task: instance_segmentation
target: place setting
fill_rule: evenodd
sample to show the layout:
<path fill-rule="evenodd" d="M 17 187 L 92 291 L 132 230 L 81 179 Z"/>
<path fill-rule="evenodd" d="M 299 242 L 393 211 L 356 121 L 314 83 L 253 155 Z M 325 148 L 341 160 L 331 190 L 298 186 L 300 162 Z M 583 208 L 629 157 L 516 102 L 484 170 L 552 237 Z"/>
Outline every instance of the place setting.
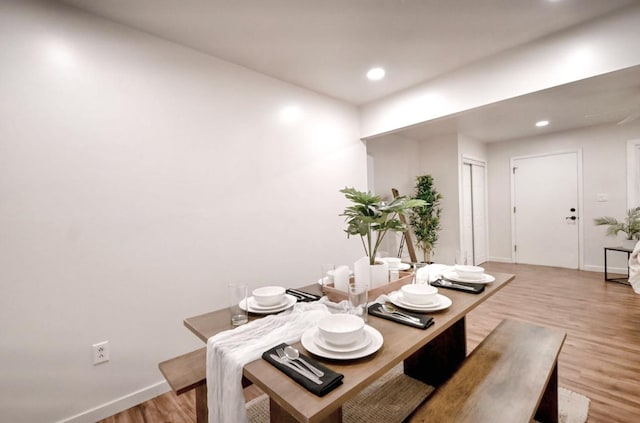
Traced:
<path fill-rule="evenodd" d="M 252 291 L 252 296 L 243 299 L 239 302 L 239 306 L 242 310 L 257 314 L 269 314 L 281 312 L 293 306 L 298 301 L 297 297 L 286 292 L 285 287 L 273 286 L 269 286 L 256 289 Z"/>
<path fill-rule="evenodd" d="M 366 357 L 378 351 L 383 346 L 383 336 L 378 330 L 366 324 L 362 317 L 353 314 L 339 313 L 325 317 L 314 327 L 304 332 L 301 338 L 301 342 L 304 348 L 310 353 L 323 358 L 338 360 L 351 360 Z"/>
<path fill-rule="evenodd" d="M 400 290 L 392 292 L 388 294 L 389 301 L 394 305 L 401 308 L 412 311 L 422 313 L 434 312 L 444 310 L 448 308 L 452 305 L 452 300 L 448 297 L 438 292 L 438 288 L 428 284 L 409 284 L 402 286 Z"/>
<path fill-rule="evenodd" d="M 442 277 L 450 281 L 473 284 L 487 284 L 495 281 L 495 277 L 485 273 L 484 268 L 479 266 L 461 265 L 456 264 L 453 268 L 443 272 Z"/>

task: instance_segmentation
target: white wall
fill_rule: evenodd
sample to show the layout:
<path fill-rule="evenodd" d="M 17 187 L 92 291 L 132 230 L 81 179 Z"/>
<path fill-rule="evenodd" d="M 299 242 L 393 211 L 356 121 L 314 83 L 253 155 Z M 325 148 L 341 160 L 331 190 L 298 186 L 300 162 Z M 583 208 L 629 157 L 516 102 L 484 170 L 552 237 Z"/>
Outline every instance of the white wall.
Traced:
<path fill-rule="evenodd" d="M 487 161 L 487 144 L 465 134 L 460 133 L 458 136 L 458 140 L 460 152 L 461 156 L 471 159 L 482 161 Z"/>
<path fill-rule="evenodd" d="M 593 225 L 593 218 L 607 215 L 623 219 L 626 208 L 626 150 L 627 140 L 637 138 L 640 133 L 640 121 L 633 124 L 597 126 L 538 137 L 533 137 L 488 144 L 489 168 L 488 172 L 490 252 L 491 259 L 509 261 L 511 257 L 511 242 L 510 161 L 511 157 L 570 150 L 583 149 L 583 193 L 584 207 L 579 215 L 583 221 L 584 265 L 585 270 L 603 271 L 603 247 L 621 245 L 621 238 L 605 237 L 605 228 Z M 623 259 L 612 255 L 610 265 L 615 268 L 627 270 Z M 597 201 L 597 194 L 606 194 L 608 202 Z"/>
<path fill-rule="evenodd" d="M 73 421 L 93 422 L 167 389 L 157 368 L 158 362 L 204 345 L 182 326 L 183 318 L 226 306 L 226 283 L 244 280 L 254 287 L 271 283 L 300 286 L 317 279 L 320 262 L 351 262 L 360 255 L 360 242 L 346 239 L 340 214 L 347 202 L 338 191 L 346 185 L 366 188 L 366 150 L 359 138 L 357 109 L 179 46 L 51 2 L 0 2 L 0 158 L 0 422 L 54 422 L 80 414 Z M 112 361 L 93 367 L 91 344 L 109 339 Z M 300 120 L 286 124 L 280 117 L 281 108 L 294 103 L 301 109 Z"/>
<path fill-rule="evenodd" d="M 407 90 L 361 107 L 361 133 L 363 137 L 371 137 L 491 103 L 582 79 L 640 64 L 640 50 L 636 44 L 640 36 L 640 5 L 634 5 L 600 19 L 550 37 L 544 38 L 523 48 L 515 49 L 460 69 Z"/>
<path fill-rule="evenodd" d="M 410 196 L 414 194 L 415 179 L 418 173 L 419 165 L 419 143 L 412 139 L 396 135 L 387 135 L 374 140 L 367 141 L 367 154 L 372 158 L 374 170 L 373 187 L 372 191 L 387 201 L 392 200 L 392 188 L 398 189 L 399 195 Z M 401 243 L 401 234 L 390 233 L 386 235 L 380 250 L 391 256 L 397 256 Z M 409 262 L 410 258 L 406 246 L 403 250 L 403 259 Z"/>
<path fill-rule="evenodd" d="M 440 135 L 427 140 L 414 140 L 397 135 L 387 135 L 367 141 L 367 148 L 368 154 L 375 158 L 375 192 L 380 195 L 390 195 L 392 187 L 398 188 L 401 195 L 413 195 L 417 175 L 431 174 L 434 178 L 435 188 L 444 196 L 441 205 L 443 210 L 441 220 L 442 227 L 439 240 L 433 251 L 432 261 L 453 263 L 455 251 L 458 247 L 459 230 L 458 225 L 458 207 L 459 203 L 458 192 L 458 145 L 456 135 Z M 398 245 L 397 241 L 387 243 L 386 247 L 391 255 L 396 253 Z M 422 254 L 421 250 L 416 250 L 417 258 L 422 260 Z"/>
<path fill-rule="evenodd" d="M 443 195 L 440 205 L 442 209 L 441 220 L 441 229 L 438 240 L 432 252 L 432 260 L 436 262 L 454 264 L 455 252 L 459 247 L 460 232 L 459 223 L 459 209 L 460 205 L 459 194 L 459 149 L 457 135 L 440 135 L 431 139 L 420 141 L 420 164 L 419 175 L 429 174 L 433 176 L 435 189 Z"/>

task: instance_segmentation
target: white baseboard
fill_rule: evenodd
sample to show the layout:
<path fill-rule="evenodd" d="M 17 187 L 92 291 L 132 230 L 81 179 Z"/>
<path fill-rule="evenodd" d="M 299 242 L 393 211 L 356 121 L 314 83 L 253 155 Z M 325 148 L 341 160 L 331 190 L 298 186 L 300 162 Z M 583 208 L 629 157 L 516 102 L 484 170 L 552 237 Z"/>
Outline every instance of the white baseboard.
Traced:
<path fill-rule="evenodd" d="M 581 270 L 587 271 L 603 273 L 604 271 L 604 267 L 602 266 L 588 265 L 584 265 L 583 269 Z"/>
<path fill-rule="evenodd" d="M 165 380 L 132 393 L 76 415 L 60 421 L 56 423 L 94 423 L 137 405 L 156 397 L 171 390 L 170 386 Z"/>
<path fill-rule="evenodd" d="M 511 257 L 506 258 L 504 257 L 488 257 L 490 258 L 486 261 L 494 262 L 505 263 L 513 263 Z"/>
<path fill-rule="evenodd" d="M 627 266 L 623 268 L 612 267 L 608 266 L 607 272 L 609 273 L 620 274 L 626 275 L 628 270 Z M 604 273 L 604 266 L 585 265 L 583 269 L 583 270 L 588 271 L 603 273 Z"/>

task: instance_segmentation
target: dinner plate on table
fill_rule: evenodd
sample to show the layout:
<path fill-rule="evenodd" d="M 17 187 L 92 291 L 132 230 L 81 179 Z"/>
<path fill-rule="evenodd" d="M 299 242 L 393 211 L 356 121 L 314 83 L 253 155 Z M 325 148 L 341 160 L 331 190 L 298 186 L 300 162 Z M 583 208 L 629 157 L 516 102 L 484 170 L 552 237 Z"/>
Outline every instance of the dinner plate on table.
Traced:
<path fill-rule="evenodd" d="M 319 345 L 318 341 L 317 326 L 308 330 L 301 336 L 301 342 L 304 348 L 310 353 L 323 358 L 339 360 L 349 360 L 362 358 L 370 355 L 378 351 L 383 346 L 383 337 L 381 333 L 371 326 L 365 325 L 364 327 L 365 335 L 368 339 L 361 341 L 364 346 L 353 351 L 335 351 L 335 346 L 329 347 L 333 350 L 326 349 Z"/>
<path fill-rule="evenodd" d="M 451 270 L 443 273 L 442 276 L 446 279 L 458 282 L 480 284 L 485 284 L 490 283 L 495 281 L 495 277 L 485 273 L 481 279 L 466 278 L 459 275 L 455 270 Z"/>
<path fill-rule="evenodd" d="M 366 330 L 363 330 L 360 337 L 349 344 L 345 345 L 338 345 L 332 344 L 323 339 L 319 334 L 319 331 L 316 331 L 313 341 L 319 347 L 331 352 L 346 353 L 357 351 L 363 349 L 371 344 L 372 338 Z"/>
<path fill-rule="evenodd" d="M 388 294 L 390 301 L 395 305 L 404 309 L 419 312 L 431 312 L 443 310 L 449 308 L 452 304 L 452 300 L 446 296 L 441 294 L 436 294 L 436 301 L 432 303 L 424 305 L 420 305 L 412 303 L 405 299 L 401 291 L 395 291 Z"/>
<path fill-rule="evenodd" d="M 297 301 L 296 297 L 289 294 L 285 294 L 285 299 L 282 303 L 272 306 L 262 306 L 258 304 L 255 300 L 253 296 L 249 297 L 245 300 L 242 300 L 239 304 L 240 308 L 254 314 L 267 314 L 276 313 L 287 309 L 294 305 Z"/>

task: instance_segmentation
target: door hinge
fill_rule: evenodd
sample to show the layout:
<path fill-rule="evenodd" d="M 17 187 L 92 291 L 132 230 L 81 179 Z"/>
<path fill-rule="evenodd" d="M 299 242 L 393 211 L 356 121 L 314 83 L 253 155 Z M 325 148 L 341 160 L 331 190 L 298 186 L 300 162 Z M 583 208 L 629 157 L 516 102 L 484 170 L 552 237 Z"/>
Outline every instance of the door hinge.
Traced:
<path fill-rule="evenodd" d="M 516 211 L 516 206 L 514 206 L 513 208 L 513 212 L 515 215 Z"/>
<path fill-rule="evenodd" d="M 517 167 L 513 167 L 512 169 L 512 173 L 515 174 Z"/>
<path fill-rule="evenodd" d="M 517 245 L 514 245 L 514 252 L 517 252 Z"/>

